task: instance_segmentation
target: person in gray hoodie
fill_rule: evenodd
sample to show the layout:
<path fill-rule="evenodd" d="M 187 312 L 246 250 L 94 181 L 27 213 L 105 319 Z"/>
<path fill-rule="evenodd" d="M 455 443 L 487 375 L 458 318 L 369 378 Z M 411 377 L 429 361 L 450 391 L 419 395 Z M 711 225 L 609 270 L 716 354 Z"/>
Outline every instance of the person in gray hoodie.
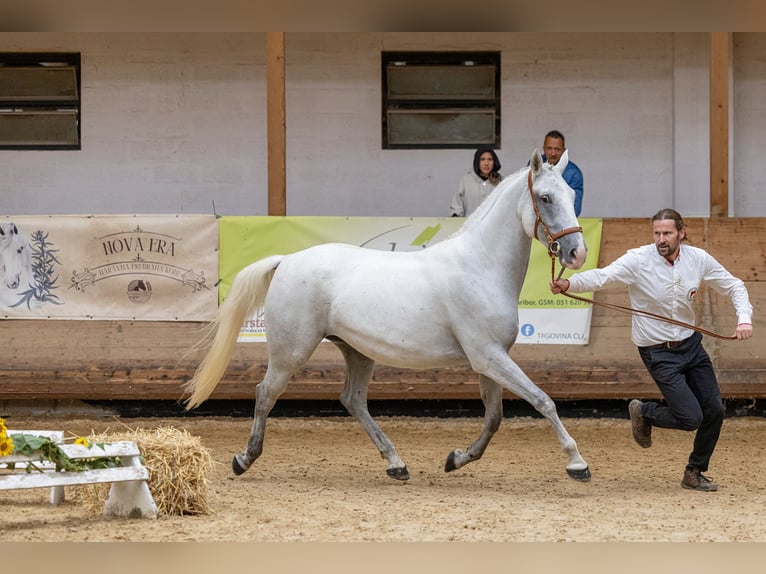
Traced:
<path fill-rule="evenodd" d="M 492 191 L 503 178 L 500 174 L 501 164 L 492 146 L 485 145 L 479 147 L 475 152 L 473 162 L 473 169 L 461 178 L 457 192 L 453 196 L 450 208 L 452 217 L 468 217 Z"/>

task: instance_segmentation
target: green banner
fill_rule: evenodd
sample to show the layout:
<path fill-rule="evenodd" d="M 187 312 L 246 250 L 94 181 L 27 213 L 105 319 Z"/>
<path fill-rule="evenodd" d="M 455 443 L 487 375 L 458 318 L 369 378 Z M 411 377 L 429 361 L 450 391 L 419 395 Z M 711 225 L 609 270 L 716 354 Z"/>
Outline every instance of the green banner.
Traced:
<path fill-rule="evenodd" d="M 329 217 L 295 216 L 281 217 L 259 216 L 228 216 L 220 219 L 219 288 L 219 302 L 224 299 L 236 274 L 245 266 L 268 255 L 292 253 L 317 244 L 334 242 L 351 244 L 373 249 L 392 251 L 414 251 L 421 250 L 450 236 L 462 226 L 464 218 L 350 217 Z M 528 270 L 519 303 L 521 330 L 518 342 L 581 344 L 587 343 L 590 321 L 591 306 L 562 296 L 552 296 L 548 288 L 551 274 L 551 262 L 546 250 L 539 242 L 534 241 Z M 601 238 L 602 220 L 595 218 L 581 218 L 580 221 L 588 248 L 588 255 L 583 270 L 597 267 Z M 249 323 L 263 327 L 256 318 Z M 550 310 L 544 315 L 537 314 L 541 310 Z"/>
<path fill-rule="evenodd" d="M 519 308 L 576 308 L 590 306 L 588 304 L 565 297 L 552 295 L 548 287 L 551 277 L 551 265 L 550 258 L 545 247 L 538 241 L 533 241 L 529 266 L 527 272 L 520 297 Z M 579 271 L 596 268 L 598 264 L 599 252 L 602 230 L 602 220 L 598 218 L 579 218 L 579 222 L 583 229 L 584 238 L 588 249 L 588 253 L 585 264 Z M 555 272 L 557 276 L 561 270 L 558 260 L 556 260 Z M 566 269 L 561 277 L 566 278 L 574 272 Z M 591 297 L 591 293 L 585 293 L 584 296 Z"/>

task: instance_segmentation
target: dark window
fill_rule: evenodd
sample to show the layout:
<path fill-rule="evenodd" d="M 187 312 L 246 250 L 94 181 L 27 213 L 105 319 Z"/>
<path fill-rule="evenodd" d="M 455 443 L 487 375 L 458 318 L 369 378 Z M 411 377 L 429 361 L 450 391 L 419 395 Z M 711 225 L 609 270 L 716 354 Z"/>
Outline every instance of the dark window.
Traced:
<path fill-rule="evenodd" d="M 425 148 L 473 148 L 481 144 L 490 144 L 499 147 L 501 138 L 500 87 L 500 52 L 382 52 L 382 137 L 384 149 Z"/>
<path fill-rule="evenodd" d="M 69 53 L 0 53 L 0 149 L 81 149 L 80 123 L 81 107 L 80 55 Z"/>

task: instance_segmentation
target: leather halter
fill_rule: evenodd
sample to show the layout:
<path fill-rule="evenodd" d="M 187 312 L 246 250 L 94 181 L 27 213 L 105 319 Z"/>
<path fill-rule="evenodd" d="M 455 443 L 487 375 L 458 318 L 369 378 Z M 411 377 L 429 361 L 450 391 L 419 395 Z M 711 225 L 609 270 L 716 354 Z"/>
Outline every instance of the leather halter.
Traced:
<path fill-rule="evenodd" d="M 541 225 L 545 233 L 548 244 L 548 253 L 552 258 L 557 255 L 560 249 L 559 239 L 567 235 L 583 231 L 581 226 L 566 228 L 556 233 L 551 233 L 550 229 L 543 218 L 539 210 L 534 192 L 532 186 L 532 170 L 529 169 L 527 181 L 533 207 L 536 217 L 534 228 L 534 237 L 539 240 L 538 235 L 538 226 Z"/>

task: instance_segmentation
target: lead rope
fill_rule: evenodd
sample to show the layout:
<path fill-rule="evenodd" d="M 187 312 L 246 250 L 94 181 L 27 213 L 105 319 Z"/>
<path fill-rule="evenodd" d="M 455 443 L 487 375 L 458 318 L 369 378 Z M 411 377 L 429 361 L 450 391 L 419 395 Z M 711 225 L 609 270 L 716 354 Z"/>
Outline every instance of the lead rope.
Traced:
<path fill-rule="evenodd" d="M 615 304 L 596 301 L 588 298 L 572 294 L 562 290 L 561 294 L 578 301 L 589 303 L 630 314 L 637 314 L 649 317 L 679 326 L 693 330 L 705 335 L 724 340 L 737 340 L 736 335 L 727 336 L 719 334 L 697 326 L 649 312 Z M 555 275 L 555 254 L 550 252 L 551 260 L 551 278 L 556 280 L 560 279 L 564 271 L 563 266 L 557 278 Z"/>

